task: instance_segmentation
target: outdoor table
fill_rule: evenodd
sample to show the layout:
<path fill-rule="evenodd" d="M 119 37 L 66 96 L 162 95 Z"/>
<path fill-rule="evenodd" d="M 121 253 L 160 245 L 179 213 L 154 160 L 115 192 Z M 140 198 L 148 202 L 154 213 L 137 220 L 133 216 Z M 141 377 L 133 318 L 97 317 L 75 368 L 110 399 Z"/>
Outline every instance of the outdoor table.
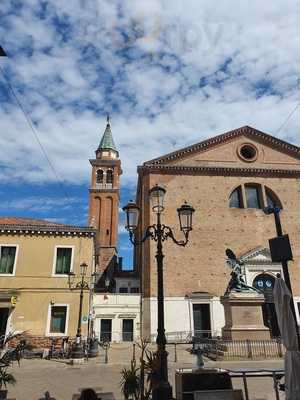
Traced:
<path fill-rule="evenodd" d="M 258 378 L 261 377 L 270 377 L 273 379 L 274 389 L 276 396 L 276 400 L 280 400 L 279 395 L 278 386 L 277 384 L 279 379 L 281 379 L 284 375 L 284 370 L 282 369 L 245 369 L 241 368 L 243 369 L 227 369 L 227 370 L 232 378 L 242 378 L 243 380 L 244 389 L 245 395 L 246 400 L 250 400 L 247 382 L 247 378 L 254 377 Z"/>

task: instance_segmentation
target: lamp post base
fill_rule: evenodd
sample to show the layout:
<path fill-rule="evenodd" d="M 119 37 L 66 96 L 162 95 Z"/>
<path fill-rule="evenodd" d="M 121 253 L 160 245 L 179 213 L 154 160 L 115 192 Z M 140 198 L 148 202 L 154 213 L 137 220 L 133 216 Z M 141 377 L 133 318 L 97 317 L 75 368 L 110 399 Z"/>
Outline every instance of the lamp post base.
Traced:
<path fill-rule="evenodd" d="M 88 354 L 89 358 L 93 358 L 98 356 L 99 352 L 99 348 L 98 350 L 99 345 L 97 340 L 91 340 L 89 346 Z"/>
<path fill-rule="evenodd" d="M 172 392 L 172 388 L 169 382 L 161 381 L 155 389 L 153 389 L 152 394 L 152 400 L 171 400 L 173 399 Z"/>
<path fill-rule="evenodd" d="M 70 355 L 72 359 L 84 359 L 85 356 L 82 345 L 81 343 L 75 343 L 74 347 L 72 348 L 71 355 Z"/>

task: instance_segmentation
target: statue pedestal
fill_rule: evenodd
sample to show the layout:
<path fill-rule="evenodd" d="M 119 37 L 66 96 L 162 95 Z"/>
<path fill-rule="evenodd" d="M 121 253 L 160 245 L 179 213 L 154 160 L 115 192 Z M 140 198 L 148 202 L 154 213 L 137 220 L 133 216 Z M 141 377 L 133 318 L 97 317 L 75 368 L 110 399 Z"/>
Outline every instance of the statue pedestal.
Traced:
<path fill-rule="evenodd" d="M 263 324 L 262 305 L 264 302 L 264 295 L 254 292 L 232 292 L 227 295 L 221 297 L 221 303 L 223 304 L 225 313 L 225 325 L 222 329 L 222 335 L 223 339 L 232 340 L 270 340 L 270 330 Z"/>

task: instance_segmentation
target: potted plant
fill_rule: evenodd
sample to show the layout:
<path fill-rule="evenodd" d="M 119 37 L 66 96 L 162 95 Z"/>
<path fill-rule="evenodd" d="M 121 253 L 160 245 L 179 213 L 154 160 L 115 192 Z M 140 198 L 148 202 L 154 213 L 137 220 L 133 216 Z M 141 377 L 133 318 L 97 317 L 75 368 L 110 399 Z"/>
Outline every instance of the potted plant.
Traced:
<path fill-rule="evenodd" d="M 7 399 L 7 389 L 6 389 L 8 384 L 14 385 L 16 382 L 16 380 L 12 374 L 8 372 L 7 371 L 8 366 L 0 366 L 0 400 L 4 400 Z M 3 390 L 2 388 L 4 387 L 5 389 Z"/>
<path fill-rule="evenodd" d="M 135 360 L 131 360 L 131 364 L 130 368 L 124 368 L 121 372 L 121 386 L 123 395 L 125 400 L 139 400 L 140 398 L 140 380 L 137 373 L 138 373 L 139 368 L 136 367 L 136 365 Z"/>
<path fill-rule="evenodd" d="M 26 345 L 25 340 L 21 340 L 16 346 L 15 348 L 8 348 L 8 343 L 15 339 L 20 337 L 20 334 L 16 334 L 10 333 L 5 339 L 3 345 L 4 348 L 0 351 L 0 400 L 7 399 L 7 385 L 14 385 L 16 382 L 16 380 L 12 374 L 8 372 L 8 369 L 11 365 L 13 361 L 17 361 L 20 366 L 20 360 L 22 356 L 22 353 Z"/>
<path fill-rule="evenodd" d="M 146 339 L 141 339 L 140 343 L 136 343 L 140 349 L 140 365 L 136 367 L 136 363 L 135 359 L 131 360 L 131 364 L 130 368 L 124 368 L 121 372 L 121 389 L 125 400 L 151 400 L 152 390 L 155 388 L 159 381 L 159 361 L 157 352 L 148 350 L 149 341 Z"/>

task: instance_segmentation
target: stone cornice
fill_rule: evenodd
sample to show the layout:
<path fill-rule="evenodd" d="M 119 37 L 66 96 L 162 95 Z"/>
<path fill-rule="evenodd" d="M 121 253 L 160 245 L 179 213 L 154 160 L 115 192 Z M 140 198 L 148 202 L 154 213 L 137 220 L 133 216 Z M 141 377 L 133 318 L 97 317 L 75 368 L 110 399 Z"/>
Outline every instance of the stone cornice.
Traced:
<path fill-rule="evenodd" d="M 0 235 L 30 235 L 53 236 L 67 236 L 72 237 L 76 236 L 83 237 L 95 237 L 96 231 L 94 228 L 86 227 L 59 226 L 52 226 L 16 225 L 10 225 L 0 224 Z"/>
<path fill-rule="evenodd" d="M 145 175 L 150 173 L 159 174 L 164 174 L 191 175 L 204 175 L 227 176 L 244 176 L 265 177 L 296 178 L 300 177 L 300 170 L 279 169 L 261 168 L 249 168 L 219 167 L 197 166 L 181 166 L 159 165 L 150 165 L 138 166 L 138 175 Z"/>
<path fill-rule="evenodd" d="M 121 163 L 120 159 L 90 159 L 89 161 L 91 165 L 100 166 L 113 166 L 117 165 L 120 166 L 121 164 Z"/>
<path fill-rule="evenodd" d="M 189 154 L 196 152 L 202 152 L 221 144 L 225 143 L 239 136 L 244 136 L 257 141 L 292 156 L 300 160 L 300 148 L 256 129 L 248 126 L 242 127 L 225 133 L 211 138 L 179 150 L 169 153 L 165 155 L 145 162 L 144 165 L 161 164 L 183 158 Z"/>

